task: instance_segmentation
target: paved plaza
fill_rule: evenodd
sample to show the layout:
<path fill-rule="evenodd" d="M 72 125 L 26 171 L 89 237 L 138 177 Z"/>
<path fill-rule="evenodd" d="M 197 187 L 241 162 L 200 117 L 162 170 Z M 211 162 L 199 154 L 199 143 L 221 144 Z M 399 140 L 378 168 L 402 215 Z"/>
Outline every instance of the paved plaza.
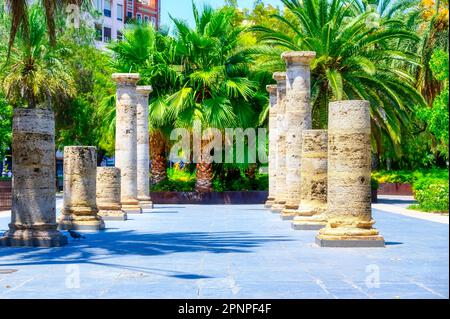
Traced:
<path fill-rule="evenodd" d="M 449 298 L 449 233 L 448 216 L 427 220 L 401 214 L 406 205 L 403 199 L 382 200 L 380 211 L 374 204 L 374 216 L 378 228 L 387 241 L 387 248 L 364 249 L 342 248 L 319 248 L 314 243 L 315 231 L 293 231 L 289 222 L 282 221 L 278 215 L 271 213 L 260 205 L 218 206 L 174 205 L 158 205 L 153 212 L 131 216 L 127 222 L 107 222 L 105 231 L 87 234 L 85 239 L 78 241 L 70 239 L 67 247 L 50 249 L 0 248 L 0 298 L 255 298 L 296 299 L 328 298 L 384 298 L 388 299 L 431 298 Z M 0 230 L 6 232 L 10 218 L 8 213 L 0 213 Z M 398 208 L 394 213 L 389 212 L 389 205 Z"/>

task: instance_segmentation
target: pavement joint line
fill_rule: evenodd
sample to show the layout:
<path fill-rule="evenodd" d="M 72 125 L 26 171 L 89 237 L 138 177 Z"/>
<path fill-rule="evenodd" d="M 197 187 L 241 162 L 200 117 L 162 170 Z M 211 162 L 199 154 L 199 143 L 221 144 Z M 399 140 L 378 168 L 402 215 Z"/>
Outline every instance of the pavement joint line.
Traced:
<path fill-rule="evenodd" d="M 417 282 L 413 280 L 410 282 L 416 285 L 433 294 L 441 298 L 442 298 L 446 299 L 447 297 L 433 290 L 425 285 L 425 284 Z"/>

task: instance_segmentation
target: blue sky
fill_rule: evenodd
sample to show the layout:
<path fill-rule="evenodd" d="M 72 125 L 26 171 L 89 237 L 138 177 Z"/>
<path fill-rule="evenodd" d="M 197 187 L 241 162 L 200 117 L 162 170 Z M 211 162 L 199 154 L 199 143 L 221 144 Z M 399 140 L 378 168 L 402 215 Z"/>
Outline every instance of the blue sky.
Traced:
<path fill-rule="evenodd" d="M 161 0 L 161 21 L 163 25 L 171 26 L 171 21 L 169 17 L 169 13 L 174 17 L 183 19 L 188 21 L 191 25 L 193 24 L 192 5 L 192 0 Z M 193 0 L 199 8 L 204 4 L 208 4 L 214 7 L 218 7 L 223 5 L 225 1 L 223 0 Z M 255 0 L 238 0 L 238 3 L 241 8 L 252 8 Z M 266 4 L 271 4 L 275 6 L 281 6 L 281 0 L 262 0 Z"/>

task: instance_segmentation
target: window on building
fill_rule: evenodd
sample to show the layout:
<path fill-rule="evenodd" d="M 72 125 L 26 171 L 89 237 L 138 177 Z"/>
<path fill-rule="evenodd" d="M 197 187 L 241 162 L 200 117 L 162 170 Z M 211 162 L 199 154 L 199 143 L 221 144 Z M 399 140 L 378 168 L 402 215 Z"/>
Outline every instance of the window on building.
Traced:
<path fill-rule="evenodd" d="M 103 32 L 102 27 L 101 25 L 96 23 L 95 26 L 96 35 L 95 39 L 98 41 L 102 41 L 103 37 Z"/>
<path fill-rule="evenodd" d="M 111 40 L 111 28 L 107 27 L 104 27 L 103 32 L 103 41 L 106 42 L 110 42 Z"/>
<path fill-rule="evenodd" d="M 142 22 L 142 16 L 139 12 L 136 16 L 137 22 Z"/>
<path fill-rule="evenodd" d="M 151 18 L 151 22 L 154 27 L 156 27 L 156 19 L 153 15 Z"/>
<path fill-rule="evenodd" d="M 144 16 L 144 20 L 145 24 L 148 24 L 149 22 L 149 17 L 148 16 Z"/>
<path fill-rule="evenodd" d="M 123 41 L 123 35 L 121 31 L 117 31 L 117 40 L 121 41 L 122 39 Z"/>
<path fill-rule="evenodd" d="M 124 12 L 123 9 L 123 5 L 121 4 L 117 4 L 117 20 L 121 21 L 123 20 L 123 16 Z"/>
<path fill-rule="evenodd" d="M 106 17 L 111 17 L 111 4 L 110 0 L 104 0 L 104 10 L 103 10 L 105 18 Z"/>

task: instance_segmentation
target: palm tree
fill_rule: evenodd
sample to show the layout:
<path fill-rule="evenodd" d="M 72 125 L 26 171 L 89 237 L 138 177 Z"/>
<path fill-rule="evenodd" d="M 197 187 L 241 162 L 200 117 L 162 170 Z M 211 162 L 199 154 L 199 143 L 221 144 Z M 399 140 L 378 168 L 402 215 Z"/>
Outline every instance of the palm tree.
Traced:
<path fill-rule="evenodd" d="M 56 98 L 73 96 L 75 93 L 73 80 L 70 74 L 67 72 L 61 57 L 66 49 L 62 48 L 51 47 L 46 37 L 47 29 L 45 23 L 45 17 L 41 9 L 37 6 L 33 6 L 28 12 L 28 34 L 20 30 L 17 35 L 17 44 L 10 49 L 5 45 L 1 48 L 0 53 L 4 59 L 0 59 L 6 62 L 1 76 L 3 89 L 7 97 L 15 107 L 27 104 L 29 108 L 36 108 L 42 103 L 48 104 L 45 107 L 50 107 Z"/>
<path fill-rule="evenodd" d="M 170 105 L 169 111 L 177 127 L 192 128 L 195 121 L 201 121 L 203 127 L 208 127 L 220 129 L 236 127 L 250 127 L 257 119 L 257 114 L 252 106 L 252 100 L 257 85 L 247 78 L 251 57 L 248 51 L 239 49 L 239 37 L 246 29 L 242 27 L 232 25 L 234 10 L 228 6 L 217 11 L 206 5 L 200 13 L 193 3 L 193 10 L 195 21 L 195 27 L 191 28 L 183 21 L 172 18 L 175 24 L 178 43 L 177 50 L 182 59 L 182 73 L 185 77 L 184 86 L 167 100 Z M 201 141 L 202 156 L 197 161 L 197 178 L 196 191 L 201 192 L 212 192 L 213 168 L 211 157 L 206 147 L 209 143 L 209 139 Z"/>
<path fill-rule="evenodd" d="M 8 47 L 11 49 L 13 45 L 18 32 L 22 32 L 22 36 L 26 38 L 30 36 L 30 28 L 28 16 L 29 6 L 29 0 L 6 0 L 6 5 L 9 9 L 11 20 L 9 43 Z M 69 4 L 74 4 L 80 7 L 89 3 L 89 1 L 81 0 L 40 0 L 39 5 L 43 8 L 45 16 L 45 20 L 41 22 L 47 25 L 47 31 L 51 45 L 56 45 L 56 19 L 58 12 L 60 12 Z"/>
<path fill-rule="evenodd" d="M 291 37 L 277 31 L 262 27 L 252 28 L 261 33 L 261 39 L 265 44 L 286 50 L 301 51 L 316 51 L 317 57 L 312 65 L 313 125 L 318 128 L 327 126 L 327 107 L 330 100 L 351 99 L 365 99 L 370 101 L 375 151 L 380 154 L 382 150 L 381 136 L 387 136 L 397 147 L 401 141 L 401 128 L 409 123 L 409 115 L 413 106 L 419 104 L 424 105 L 424 100 L 414 87 L 415 79 L 402 69 L 391 67 L 394 60 L 409 65 L 418 65 L 419 58 L 413 53 L 391 44 L 397 41 L 418 41 L 417 36 L 404 28 L 396 21 L 389 19 L 387 15 L 377 23 L 370 23 L 373 11 L 356 12 L 354 4 L 343 0 L 282 0 L 286 7 L 296 16 L 297 20 L 295 24 L 278 15 L 274 16 L 291 28 L 295 35 Z"/>
<path fill-rule="evenodd" d="M 175 40 L 164 33 L 158 32 L 149 24 L 133 24 L 128 26 L 124 33 L 124 40 L 112 43 L 109 47 L 113 54 L 112 66 L 119 72 L 136 72 L 141 74 L 141 83 L 151 84 L 153 88 L 149 103 L 150 145 L 150 152 L 152 176 L 152 183 L 158 183 L 167 178 L 166 168 L 167 164 L 166 150 L 173 122 L 169 121 L 166 99 L 169 95 L 180 88 L 182 76 L 179 71 L 179 63 L 176 53 Z M 114 136 L 115 110 L 115 94 L 104 100 L 101 104 L 98 113 L 103 114 L 104 125 L 106 129 L 105 136 Z"/>

